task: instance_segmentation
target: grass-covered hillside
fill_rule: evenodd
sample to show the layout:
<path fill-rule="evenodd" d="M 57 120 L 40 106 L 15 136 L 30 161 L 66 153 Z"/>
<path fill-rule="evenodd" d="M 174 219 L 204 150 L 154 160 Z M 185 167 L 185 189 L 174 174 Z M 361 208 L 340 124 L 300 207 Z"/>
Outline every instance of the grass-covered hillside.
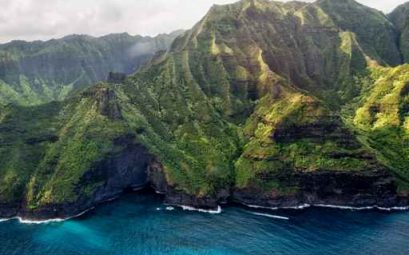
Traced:
<path fill-rule="evenodd" d="M 109 72 L 115 72 L 131 74 L 148 61 L 157 51 L 167 50 L 174 38 L 182 32 L 176 32 L 169 35 L 160 35 L 153 38 L 149 37 L 133 36 L 126 34 L 113 34 L 98 38 L 82 35 L 74 35 L 55 40 L 30 42 L 16 41 L 0 45 L 0 103 L 6 104 L 10 103 L 24 105 L 36 105 L 56 100 L 62 100 L 76 91 L 87 87 L 99 81 L 105 81 L 108 77 Z"/>
<path fill-rule="evenodd" d="M 168 188 L 161 190 L 168 197 L 183 196 L 174 203 L 204 204 L 198 202 L 229 196 L 236 200 L 266 205 L 277 204 L 275 199 L 293 198 L 291 205 L 303 202 L 366 205 L 397 205 L 408 190 L 409 176 L 407 170 L 409 162 L 406 144 L 408 140 L 408 89 L 409 79 L 406 65 L 400 66 L 403 45 L 398 43 L 396 26 L 382 13 L 349 0 L 320 0 L 311 4 L 295 2 L 282 3 L 263 0 L 243 0 L 234 4 L 213 7 L 197 25 L 175 40 L 169 51 L 159 54 L 140 70 L 123 81 L 98 84 L 62 101 L 33 106 L 0 106 L 0 204 L 19 204 L 26 210 L 40 210 L 47 206 L 68 204 L 98 197 L 100 191 L 108 186 L 123 187 L 110 179 L 109 167 L 101 168 L 101 164 L 112 166 L 118 155 L 125 155 L 138 144 L 152 157 Z M 125 172 L 129 171 L 130 167 L 118 167 Z M 153 169 L 152 161 L 148 163 L 149 172 Z"/>
<path fill-rule="evenodd" d="M 407 64 L 393 68 L 377 67 L 370 69 L 369 76 L 361 80 L 362 84 L 362 95 L 352 104 L 355 109 L 350 120 L 351 124 L 358 130 L 367 145 L 376 150 L 380 160 L 394 170 L 395 174 L 404 180 L 403 186 L 408 190 L 409 172 L 409 105 L 409 67 Z"/>

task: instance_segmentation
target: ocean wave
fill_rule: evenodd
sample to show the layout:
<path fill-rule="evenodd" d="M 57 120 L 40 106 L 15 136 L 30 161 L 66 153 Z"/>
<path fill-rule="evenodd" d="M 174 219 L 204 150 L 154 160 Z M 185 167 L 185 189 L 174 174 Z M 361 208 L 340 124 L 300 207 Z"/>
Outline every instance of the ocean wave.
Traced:
<path fill-rule="evenodd" d="M 69 217 L 65 218 L 58 218 L 43 220 L 35 220 L 25 219 L 19 216 L 7 219 L 0 219 L 0 222 L 3 222 L 13 220 L 17 220 L 22 224 L 41 224 L 56 223 L 65 221 L 82 216 L 82 215 L 95 208 L 93 207 L 92 207 L 74 216 Z"/>
<path fill-rule="evenodd" d="M 281 216 L 269 214 L 263 213 L 252 212 L 250 213 L 258 216 L 262 216 L 270 218 L 285 220 L 289 220 L 291 218 L 287 217 Z"/>
<path fill-rule="evenodd" d="M 311 205 L 309 204 L 304 204 L 296 206 L 290 207 L 270 207 L 254 205 L 246 204 L 242 204 L 245 206 L 250 208 L 259 209 L 277 210 L 282 209 L 290 209 L 299 210 L 311 207 Z"/>
<path fill-rule="evenodd" d="M 167 206 L 166 209 L 168 211 L 173 211 L 175 208 L 171 206 Z"/>
<path fill-rule="evenodd" d="M 359 207 L 347 206 L 343 206 L 324 204 L 317 204 L 312 206 L 315 206 L 313 207 L 331 208 L 335 209 L 352 210 L 370 210 L 377 209 L 383 211 L 400 211 L 409 210 L 409 206 L 405 207 L 387 207 L 373 206 Z"/>
<path fill-rule="evenodd" d="M 62 222 L 69 219 L 71 218 L 62 219 L 64 218 L 59 218 L 44 220 L 34 220 L 24 219 L 20 217 L 18 217 L 14 218 L 16 219 L 20 222 L 18 223 L 27 224 L 44 224 L 53 223 Z"/>
<path fill-rule="evenodd" d="M 195 211 L 205 213 L 216 214 L 220 214 L 222 211 L 221 207 L 219 206 L 218 205 L 216 210 L 209 210 L 198 208 L 193 207 L 189 206 L 181 205 L 178 207 L 180 207 L 184 210 L 191 211 Z"/>
<path fill-rule="evenodd" d="M 329 208 L 335 209 L 350 210 L 370 210 L 377 209 L 383 211 L 402 211 L 409 210 L 409 206 L 403 207 L 391 207 L 369 206 L 362 207 L 344 206 L 337 205 L 323 204 L 303 204 L 298 206 L 290 207 L 270 207 L 254 205 L 244 204 L 243 205 L 250 208 L 259 209 L 277 210 L 282 209 L 298 209 L 296 210 L 305 209 L 310 207 Z"/>

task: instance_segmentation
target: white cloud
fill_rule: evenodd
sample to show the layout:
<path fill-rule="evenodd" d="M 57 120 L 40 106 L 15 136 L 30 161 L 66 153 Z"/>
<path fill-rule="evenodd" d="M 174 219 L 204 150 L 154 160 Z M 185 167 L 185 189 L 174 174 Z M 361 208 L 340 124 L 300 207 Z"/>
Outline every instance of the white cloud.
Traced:
<path fill-rule="evenodd" d="M 127 32 L 131 34 L 152 35 L 169 32 L 178 29 L 188 29 L 199 20 L 213 4 L 223 4 L 235 2 L 237 0 L 68 0 L 0 0 L 0 41 L 4 42 L 15 39 L 34 40 L 61 37 L 68 34 L 88 34 L 97 36 L 116 32 Z M 387 12 L 406 0 L 358 0 L 363 3 Z"/>

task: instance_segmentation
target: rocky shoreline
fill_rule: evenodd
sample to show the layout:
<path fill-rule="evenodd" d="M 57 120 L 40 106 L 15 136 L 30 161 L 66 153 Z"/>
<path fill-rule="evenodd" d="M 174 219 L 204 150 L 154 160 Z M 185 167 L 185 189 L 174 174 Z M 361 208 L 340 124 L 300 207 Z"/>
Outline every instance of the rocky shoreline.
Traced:
<path fill-rule="evenodd" d="M 16 201 L 12 203 L 0 202 L 0 219 L 17 218 L 23 222 L 59 221 L 80 215 L 102 203 L 118 198 L 124 191 L 142 189 L 149 187 L 154 191 L 162 196 L 165 204 L 194 210 L 218 212 L 221 204 L 236 204 L 247 205 L 251 207 L 275 209 L 284 208 L 303 208 L 312 206 L 329 207 L 345 209 L 370 209 L 375 208 L 388 210 L 409 208 L 409 194 L 399 194 L 396 179 L 385 167 L 376 164 L 368 170 L 356 171 L 333 171 L 318 170 L 311 172 L 289 168 L 277 174 L 258 176 L 265 182 L 276 182 L 289 191 L 283 191 L 278 188 L 263 188 L 257 183 L 249 183 L 243 188 L 228 186 L 211 195 L 200 197 L 184 192 L 169 184 L 164 168 L 159 159 L 152 155 L 146 147 L 135 142 L 132 135 L 126 135 L 115 140 L 115 144 L 123 149 L 119 152 L 108 156 L 91 167 L 82 177 L 77 186 L 78 196 L 73 202 L 58 204 L 30 204 L 26 201 Z M 101 183 L 91 194 L 85 195 L 82 188 L 91 186 L 96 183 Z"/>
<path fill-rule="evenodd" d="M 308 173 L 289 171 L 288 175 L 280 177 L 280 181 L 290 187 L 296 187 L 295 191 L 285 194 L 272 190 L 267 192 L 256 185 L 249 185 L 245 189 L 229 188 L 220 190 L 213 196 L 199 197 L 180 191 L 168 184 L 163 167 L 158 159 L 148 153 L 146 149 L 140 145 L 129 144 L 124 141 L 117 141 L 124 144 L 126 148 L 123 153 L 111 157 L 101 162 L 84 175 L 82 185 L 98 180 L 104 180 L 104 184 L 97 188 L 91 197 L 80 196 L 74 203 L 58 204 L 53 204 L 32 209 L 23 202 L 10 204 L 0 202 L 0 217 L 5 219 L 16 218 L 23 222 L 59 221 L 81 215 L 102 203 L 116 199 L 126 190 L 151 189 L 162 196 L 165 204 L 194 210 L 218 212 L 220 205 L 233 204 L 238 204 L 256 208 L 281 209 L 300 209 L 313 206 L 338 208 L 343 209 L 371 209 L 375 208 L 387 210 L 402 209 L 409 209 L 409 196 L 405 194 L 397 194 L 396 180 L 383 169 L 367 172 L 344 172 L 322 171 Z"/>
<path fill-rule="evenodd" d="M 409 201 L 406 199 L 394 206 L 389 207 L 385 207 L 375 204 L 366 205 L 362 204 L 353 204 L 349 203 L 348 205 L 336 204 L 311 204 L 289 199 L 285 204 L 278 206 L 271 206 L 252 204 L 247 204 L 234 199 L 224 203 L 220 203 L 225 206 L 238 205 L 253 209 L 281 210 L 301 210 L 313 207 L 338 209 L 343 210 L 378 210 L 390 212 L 397 211 L 404 211 L 409 210 Z M 56 222 L 60 222 L 82 216 L 102 204 L 113 201 L 119 198 L 121 196 L 116 196 L 109 200 L 97 203 L 93 206 L 83 210 L 75 209 L 78 213 L 69 213 L 65 214 L 57 213 L 58 217 L 49 217 L 54 210 L 50 208 L 39 211 L 34 214 L 27 214 L 27 212 L 18 212 L 18 209 L 14 208 L 2 208 L 0 212 L 0 222 L 16 219 L 21 223 L 32 224 L 36 224 Z M 194 198 L 193 203 L 187 204 L 174 203 L 174 202 L 185 201 L 186 195 L 183 195 L 178 198 L 164 198 L 164 205 L 179 207 L 184 210 L 201 212 L 215 214 L 222 212 L 222 206 L 214 203 L 211 199 L 209 204 L 202 203 L 209 200 Z M 197 207 L 198 203 L 202 206 Z"/>

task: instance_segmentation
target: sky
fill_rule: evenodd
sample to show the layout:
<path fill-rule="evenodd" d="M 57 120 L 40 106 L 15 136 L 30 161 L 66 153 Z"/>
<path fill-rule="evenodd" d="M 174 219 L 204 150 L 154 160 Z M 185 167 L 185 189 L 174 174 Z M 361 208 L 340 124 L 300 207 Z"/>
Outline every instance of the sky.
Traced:
<path fill-rule="evenodd" d="M 0 0 L 0 42 L 7 42 L 13 40 L 45 40 L 53 38 L 59 38 L 69 34 L 87 34 L 95 36 L 99 36 L 111 33 L 127 32 L 133 35 L 155 35 L 161 33 L 168 33 L 178 29 L 188 29 L 201 19 L 213 4 L 225 4 L 234 2 L 237 0 Z M 388 13 L 395 7 L 408 0 L 357 0 L 360 2 Z"/>

